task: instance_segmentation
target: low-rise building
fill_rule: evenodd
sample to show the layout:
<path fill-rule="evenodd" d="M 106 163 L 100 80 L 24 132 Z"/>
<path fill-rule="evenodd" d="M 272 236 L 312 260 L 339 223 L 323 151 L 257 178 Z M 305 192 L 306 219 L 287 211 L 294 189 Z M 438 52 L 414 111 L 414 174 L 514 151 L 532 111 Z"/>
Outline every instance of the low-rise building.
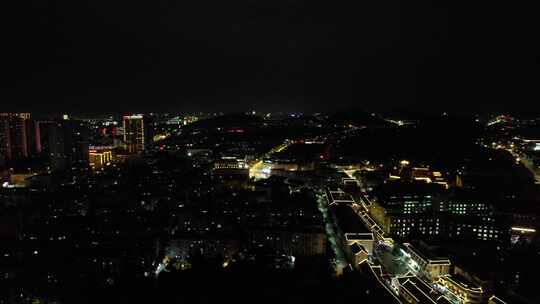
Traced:
<path fill-rule="evenodd" d="M 409 243 L 404 243 L 405 253 L 410 257 L 413 269 L 422 274 L 433 280 L 450 273 L 450 267 L 451 263 L 448 258 L 443 258 L 434 256 L 430 251 L 424 248 L 416 247 Z"/>
<path fill-rule="evenodd" d="M 488 304 L 506 304 L 508 303 L 504 301 L 497 297 L 497 296 L 494 295 L 490 297 L 488 301 Z"/>
<path fill-rule="evenodd" d="M 326 192 L 328 199 L 329 205 L 336 204 L 340 204 L 351 205 L 355 202 L 351 195 L 345 192 L 338 188 L 338 189 L 327 188 Z"/>
<path fill-rule="evenodd" d="M 221 175 L 226 176 L 231 175 L 233 176 L 238 175 L 248 177 L 249 175 L 249 167 L 246 162 L 245 158 L 230 156 L 226 157 L 221 157 L 214 160 L 212 171 L 212 175 Z"/>
<path fill-rule="evenodd" d="M 435 289 L 417 277 L 411 274 L 409 274 L 402 277 L 394 278 L 392 284 L 394 289 L 398 292 L 399 296 L 403 299 L 405 303 L 418 304 L 435 304 L 443 302 L 437 301 L 441 296 Z"/>
<path fill-rule="evenodd" d="M 113 147 L 90 147 L 89 152 L 89 163 L 90 167 L 94 170 L 98 170 L 112 163 L 114 159 Z"/>
<path fill-rule="evenodd" d="M 374 238 L 374 236 L 372 232 L 366 232 L 362 233 L 346 233 L 345 236 L 348 245 L 351 246 L 354 244 L 357 244 L 363 247 L 367 252 L 370 256 L 373 252 Z"/>
<path fill-rule="evenodd" d="M 353 258 L 353 266 L 356 268 L 362 263 L 366 261 L 367 260 L 369 255 L 366 249 L 360 244 L 356 242 L 353 243 L 353 244 L 349 246 L 349 248 L 352 254 Z"/>
<path fill-rule="evenodd" d="M 441 276 L 439 279 L 439 283 L 447 288 L 461 299 L 463 303 L 469 303 L 474 304 L 479 303 L 483 303 L 485 296 L 484 290 L 480 286 L 476 285 L 469 280 L 464 277 L 460 275 L 455 273 L 456 274 Z"/>
<path fill-rule="evenodd" d="M 338 242 L 342 244 L 343 248 L 348 248 L 355 243 L 362 246 L 369 255 L 372 255 L 374 244 L 374 234 L 367 228 L 362 219 L 353 209 L 351 206 L 345 205 L 331 205 L 329 210 L 333 217 L 334 222 L 336 223 L 337 235 L 339 238 Z M 347 255 L 351 261 L 355 259 L 354 254 L 348 250 Z"/>

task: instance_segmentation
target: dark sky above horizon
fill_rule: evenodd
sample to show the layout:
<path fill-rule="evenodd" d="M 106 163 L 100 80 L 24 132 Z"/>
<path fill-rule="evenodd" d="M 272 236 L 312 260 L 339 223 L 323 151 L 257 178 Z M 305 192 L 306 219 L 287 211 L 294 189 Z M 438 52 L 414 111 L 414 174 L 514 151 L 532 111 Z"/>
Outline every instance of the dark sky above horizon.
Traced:
<path fill-rule="evenodd" d="M 181 1 L 72 0 L 58 1 L 4 1 L 0 6 L 2 33 L 0 100 L 4 110 L 55 111 L 143 111 L 154 110 L 231 111 L 254 109 L 268 111 L 344 109 L 351 106 L 385 110 L 391 109 L 481 111 L 540 111 L 538 19 L 535 8 L 487 1 L 318 1 L 250 0 L 228 1 L 219 0 Z"/>

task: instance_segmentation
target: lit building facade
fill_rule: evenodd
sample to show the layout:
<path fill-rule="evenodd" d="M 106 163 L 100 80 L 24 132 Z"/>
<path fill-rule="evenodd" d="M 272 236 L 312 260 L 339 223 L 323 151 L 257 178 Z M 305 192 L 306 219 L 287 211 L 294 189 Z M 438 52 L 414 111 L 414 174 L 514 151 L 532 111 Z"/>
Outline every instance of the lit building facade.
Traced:
<path fill-rule="evenodd" d="M 416 247 L 409 243 L 404 243 L 405 252 L 411 260 L 413 264 L 412 268 L 428 277 L 433 280 L 450 273 L 450 267 L 451 263 L 448 258 L 442 258 L 434 256 L 428 251 Z"/>
<path fill-rule="evenodd" d="M 0 113 L 0 138 L 2 141 L 0 149 L 0 152 L 6 160 L 13 159 L 23 159 L 28 157 L 27 123 L 30 118 L 30 113 Z"/>
<path fill-rule="evenodd" d="M 473 304 L 484 303 L 485 295 L 484 291 L 481 287 L 476 285 L 468 280 L 464 277 L 458 274 L 451 274 L 453 275 L 440 276 L 438 283 L 443 286 L 447 288 L 461 299 L 463 303 L 468 303 Z"/>
<path fill-rule="evenodd" d="M 145 130 L 144 119 L 143 115 L 127 115 L 123 117 L 124 141 L 125 148 L 127 153 L 134 154 L 142 153 L 145 149 Z"/>
<path fill-rule="evenodd" d="M 382 228 L 385 233 L 391 235 L 403 238 L 413 235 L 428 236 L 436 237 L 442 233 L 441 220 L 438 216 L 433 216 L 433 208 L 439 203 L 440 197 L 440 188 L 432 185 L 402 185 L 399 181 L 392 184 L 386 185 L 384 190 L 372 204 L 370 208 L 370 212 L 372 217 Z"/>
<path fill-rule="evenodd" d="M 497 213 L 491 205 L 480 198 L 452 193 L 422 193 L 414 191 L 407 193 L 391 191 L 379 196 L 370 207 L 371 216 L 383 229 L 384 233 L 400 238 L 420 237 L 426 239 L 478 240 L 500 242 L 508 242 L 510 238 L 510 229 L 509 222 L 504 215 Z"/>
<path fill-rule="evenodd" d="M 112 162 L 113 162 L 113 148 L 111 147 L 91 147 L 89 150 L 89 161 L 90 167 L 94 170 L 98 170 L 106 166 Z"/>
<path fill-rule="evenodd" d="M 433 304 L 446 303 L 443 298 L 441 298 L 438 292 L 434 288 L 423 281 L 416 276 L 411 274 L 404 275 L 406 276 L 397 277 L 392 279 L 392 287 L 406 303 L 415 304 Z"/>
<path fill-rule="evenodd" d="M 246 162 L 245 159 L 241 158 L 233 157 L 222 157 L 220 158 L 215 160 L 214 163 L 213 169 L 216 170 L 245 170 L 249 169 L 249 167 Z"/>

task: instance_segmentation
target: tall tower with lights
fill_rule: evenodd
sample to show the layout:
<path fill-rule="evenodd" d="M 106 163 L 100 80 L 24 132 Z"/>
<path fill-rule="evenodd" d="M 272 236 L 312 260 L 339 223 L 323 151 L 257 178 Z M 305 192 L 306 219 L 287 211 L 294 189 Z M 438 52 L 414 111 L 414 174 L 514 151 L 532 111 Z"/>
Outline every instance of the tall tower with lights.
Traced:
<path fill-rule="evenodd" d="M 145 129 L 143 115 L 125 115 L 123 118 L 124 138 L 124 142 L 125 148 L 127 152 L 133 154 L 137 154 L 143 152 L 145 148 Z"/>

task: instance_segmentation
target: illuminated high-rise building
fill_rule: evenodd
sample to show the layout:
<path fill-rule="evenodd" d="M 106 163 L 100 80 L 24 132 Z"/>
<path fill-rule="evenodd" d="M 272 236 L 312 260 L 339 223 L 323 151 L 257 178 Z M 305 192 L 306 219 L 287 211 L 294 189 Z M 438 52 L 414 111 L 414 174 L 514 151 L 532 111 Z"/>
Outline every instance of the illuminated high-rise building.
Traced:
<path fill-rule="evenodd" d="M 150 150 L 154 142 L 154 137 L 156 134 L 157 123 L 155 115 L 151 114 L 149 115 L 145 115 L 143 120 L 144 128 L 144 140 L 145 150 Z"/>
<path fill-rule="evenodd" d="M 9 131 L 9 125 L 7 120 L 0 119 L 0 162 L 4 162 L 6 160 L 11 159 L 11 149 Z"/>
<path fill-rule="evenodd" d="M 41 131 L 40 122 L 35 120 L 27 120 L 26 123 L 27 146 L 29 156 L 34 156 L 39 155 L 42 151 L 41 135 Z"/>
<path fill-rule="evenodd" d="M 28 157 L 27 125 L 27 123 L 31 115 L 28 113 L 0 113 L 0 137 L 1 143 L 0 152 L 5 160 L 14 159 L 22 159 Z"/>
<path fill-rule="evenodd" d="M 49 149 L 51 161 L 51 169 L 54 171 L 70 171 L 87 168 L 89 159 L 89 131 L 82 121 L 72 120 L 63 120 L 50 124 L 48 132 L 49 142 Z"/>
<path fill-rule="evenodd" d="M 145 133 L 144 120 L 142 115 L 127 115 L 123 117 L 124 138 L 124 142 L 125 148 L 128 153 L 137 154 L 142 152 L 145 148 Z"/>

